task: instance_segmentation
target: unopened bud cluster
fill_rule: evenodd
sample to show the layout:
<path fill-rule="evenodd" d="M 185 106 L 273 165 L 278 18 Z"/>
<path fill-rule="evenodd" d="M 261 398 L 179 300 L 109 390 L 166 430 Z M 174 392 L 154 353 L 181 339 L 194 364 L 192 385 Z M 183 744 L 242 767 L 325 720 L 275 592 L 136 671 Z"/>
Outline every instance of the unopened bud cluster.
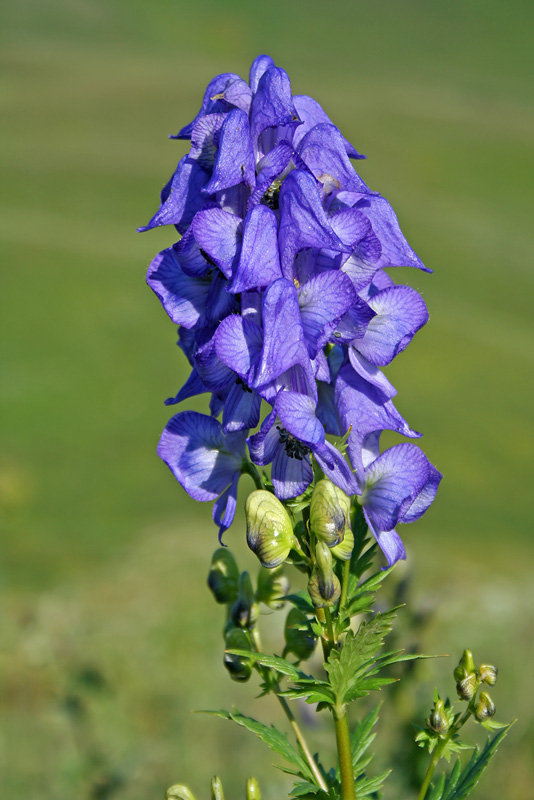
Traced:
<path fill-rule="evenodd" d="M 478 721 L 483 722 L 495 715 L 495 706 L 489 695 L 484 691 L 480 693 L 478 700 L 474 700 L 482 683 L 492 687 L 496 683 L 498 671 L 494 665 L 483 664 L 477 667 L 474 662 L 473 656 L 470 650 L 465 650 L 459 663 L 454 671 L 454 677 L 456 681 L 456 688 L 459 698 L 466 701 L 475 703 L 474 708 L 475 717 Z"/>

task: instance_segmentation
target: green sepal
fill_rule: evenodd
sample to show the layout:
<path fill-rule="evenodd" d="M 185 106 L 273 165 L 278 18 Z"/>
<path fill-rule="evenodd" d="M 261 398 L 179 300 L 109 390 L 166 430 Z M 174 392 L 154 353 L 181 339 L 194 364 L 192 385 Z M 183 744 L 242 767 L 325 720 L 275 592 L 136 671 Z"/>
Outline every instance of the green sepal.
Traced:
<path fill-rule="evenodd" d="M 428 795 L 427 800 L 463 800 L 471 793 L 478 783 L 484 771 L 488 765 L 502 739 L 506 736 L 514 722 L 503 727 L 494 737 L 488 739 L 482 751 L 476 748 L 468 763 L 462 771 L 460 759 L 458 759 L 448 777 L 441 776 Z"/>
<path fill-rule="evenodd" d="M 252 732 L 274 752 L 280 755 L 296 768 L 297 772 L 293 773 L 316 785 L 315 779 L 312 772 L 303 755 L 292 746 L 287 739 L 286 735 L 279 731 L 273 726 L 267 726 L 260 722 L 237 711 L 231 712 L 223 710 L 210 710 L 202 712 L 228 720 L 232 721 Z"/>

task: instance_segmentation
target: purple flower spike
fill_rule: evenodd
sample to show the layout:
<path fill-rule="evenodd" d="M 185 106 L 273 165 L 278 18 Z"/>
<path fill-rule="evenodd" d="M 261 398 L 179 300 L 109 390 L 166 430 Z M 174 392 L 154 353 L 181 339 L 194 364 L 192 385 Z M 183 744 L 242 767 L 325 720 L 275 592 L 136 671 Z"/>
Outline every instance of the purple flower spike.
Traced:
<path fill-rule="evenodd" d="M 401 444 L 388 449 L 367 467 L 360 501 L 371 530 L 378 533 L 378 540 L 390 565 L 400 558 L 398 544 L 395 537 L 384 537 L 380 543 L 380 534 L 393 532 L 394 527 L 400 522 L 411 522 L 419 518 L 428 508 L 436 494 L 442 475 L 428 460 L 420 448 L 412 444 Z"/>

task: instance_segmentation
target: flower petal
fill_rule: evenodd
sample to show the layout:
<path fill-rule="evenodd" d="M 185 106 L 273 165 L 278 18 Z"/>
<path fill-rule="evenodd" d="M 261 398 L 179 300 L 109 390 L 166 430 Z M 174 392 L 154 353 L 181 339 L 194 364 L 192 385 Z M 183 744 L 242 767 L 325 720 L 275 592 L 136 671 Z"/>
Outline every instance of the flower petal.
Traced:
<path fill-rule="evenodd" d="M 313 472 L 308 457 L 296 458 L 288 456 L 283 446 L 279 446 L 273 461 L 271 473 L 271 478 L 276 495 L 280 500 L 284 500 L 296 497 L 303 493 L 313 479 Z"/>
<path fill-rule="evenodd" d="M 376 528 L 382 531 L 391 531 L 399 521 L 401 521 L 417 497 L 428 483 L 431 476 L 430 463 L 421 449 L 413 444 L 406 443 L 393 446 L 380 455 L 365 470 L 365 485 L 362 495 L 362 503 Z"/>
<path fill-rule="evenodd" d="M 303 124 L 296 127 L 293 139 L 293 144 L 295 149 L 307 133 L 316 125 L 320 123 L 333 124 L 329 118 L 317 101 L 310 97 L 305 95 L 297 95 L 293 97 L 296 110 Z M 342 137 L 347 155 L 351 158 L 361 159 L 366 157 L 359 154 L 348 140 Z"/>
<path fill-rule="evenodd" d="M 237 491 L 240 474 L 236 474 L 233 479 L 231 484 L 225 492 L 215 501 L 212 514 L 214 522 L 219 526 L 219 542 L 222 543 L 222 537 L 227 529 L 231 526 L 234 518 L 237 505 Z"/>
<path fill-rule="evenodd" d="M 369 305 L 377 313 L 369 324 L 363 338 L 356 343 L 357 350 L 374 365 L 384 366 L 389 364 L 395 356 L 405 349 L 415 334 L 428 320 L 428 312 L 422 297 L 412 288 L 408 286 L 395 286 L 377 293 L 369 301 Z"/>
<path fill-rule="evenodd" d="M 179 403 L 188 398 L 204 393 L 208 391 L 202 382 L 195 367 L 192 371 L 186 382 L 175 397 L 168 398 L 163 402 L 167 406 L 174 405 Z"/>
<path fill-rule="evenodd" d="M 280 216 L 279 239 L 282 270 L 285 277 L 293 279 L 293 262 L 298 252 L 309 247 L 326 248 L 342 252 L 350 250 L 333 231 L 321 204 L 320 186 L 311 174 L 302 170 L 293 170 L 284 180 L 280 193 Z"/>
<path fill-rule="evenodd" d="M 243 226 L 243 239 L 239 263 L 234 275 L 229 291 L 233 293 L 239 293 L 253 288 L 266 286 L 282 277 L 278 250 L 277 229 L 277 219 L 273 211 L 265 206 L 260 205 L 254 207 L 246 216 Z"/>
<path fill-rule="evenodd" d="M 369 189 L 355 171 L 347 155 L 345 142 L 339 131 L 334 125 L 327 123 L 318 123 L 304 137 L 298 147 L 298 153 L 302 160 L 320 182 L 328 184 L 332 183 L 336 189 L 346 190 L 355 192 L 368 193 Z"/>
<path fill-rule="evenodd" d="M 263 340 L 262 332 L 258 325 L 237 315 L 231 315 L 222 321 L 215 334 L 215 346 L 217 354 L 221 361 L 240 376 L 246 382 L 251 368 L 258 358 L 261 351 Z"/>
<path fill-rule="evenodd" d="M 371 222 L 375 233 L 380 241 L 382 251 L 380 259 L 377 265 L 381 267 L 398 266 L 412 266 L 427 272 L 433 271 L 425 267 L 419 258 L 409 245 L 401 231 L 397 218 L 391 206 L 385 198 L 376 195 L 363 198 L 357 202 L 356 207 L 365 213 Z"/>
<path fill-rule="evenodd" d="M 300 363 L 304 365 L 304 369 L 309 368 L 309 359 L 300 319 L 297 290 L 291 281 L 280 279 L 270 285 L 264 293 L 262 308 L 264 341 L 260 359 L 254 370 L 251 385 L 257 388 L 268 383 L 290 368 Z"/>
<path fill-rule="evenodd" d="M 356 301 L 357 297 L 350 278 L 343 273 L 331 271 L 320 273 L 298 289 L 298 298 L 304 335 L 307 343 L 310 358 L 315 358 L 318 350 L 324 346 L 334 326 Z"/>
<path fill-rule="evenodd" d="M 211 283 L 209 279 L 201 277 L 197 278 L 188 276 L 182 270 L 176 252 L 176 245 L 163 251 L 156 256 L 150 265 L 147 274 L 147 283 L 157 296 L 162 304 L 165 310 L 174 323 L 189 329 L 205 323 L 206 305 Z"/>
<path fill-rule="evenodd" d="M 433 465 L 429 463 L 430 470 L 428 480 L 412 504 L 405 513 L 401 521 L 405 524 L 416 520 L 426 511 L 434 499 L 443 476 Z"/>
<path fill-rule="evenodd" d="M 238 109 L 234 109 L 226 115 L 220 133 L 216 158 L 211 179 L 204 189 L 204 193 L 211 194 L 241 183 L 246 183 L 251 189 L 255 183 L 255 164 L 250 133 L 249 119 L 246 113 Z"/>
<path fill-rule="evenodd" d="M 172 136 L 169 138 L 184 139 L 189 139 L 195 124 L 200 118 L 208 114 L 223 112 L 228 109 L 228 105 L 219 97 L 233 81 L 240 80 L 238 75 L 231 73 L 223 73 L 215 77 L 208 85 L 205 91 L 201 108 L 192 122 L 182 128 L 176 136 Z"/>
<path fill-rule="evenodd" d="M 283 391 L 278 395 L 276 405 L 281 422 L 289 433 L 307 444 L 316 444 L 325 441 L 325 431 L 315 412 L 316 404 L 309 396 L 290 391 Z"/>
<path fill-rule="evenodd" d="M 217 208 L 210 208 L 197 213 L 193 221 L 193 232 L 200 247 L 215 263 L 219 267 L 226 277 L 230 278 L 237 265 L 241 243 L 243 221 L 240 217 Z"/>
<path fill-rule="evenodd" d="M 251 131 L 254 147 L 256 147 L 260 134 L 268 127 L 284 126 L 290 123 L 299 121 L 298 115 L 293 103 L 290 80 L 287 74 L 283 69 L 271 66 L 264 72 L 259 80 L 256 92 L 253 99 L 251 111 Z"/>
<path fill-rule="evenodd" d="M 169 185 L 168 190 L 158 212 L 154 215 L 147 225 L 137 229 L 140 233 L 160 226 L 174 224 L 181 233 L 185 233 L 197 211 L 206 205 L 206 197 L 200 193 L 209 179 L 209 173 L 195 160 L 186 155 L 180 161 Z"/>
<path fill-rule="evenodd" d="M 236 474 L 241 472 L 243 459 L 245 455 L 244 444 L 245 440 L 242 434 L 223 435 L 220 423 L 211 417 L 192 411 L 184 411 L 172 417 L 164 430 L 158 446 L 158 454 L 167 465 L 184 489 L 195 499 L 201 501 L 214 500 L 233 480 Z"/>
<path fill-rule="evenodd" d="M 313 447 L 313 453 L 325 475 L 348 495 L 360 494 L 359 485 L 347 462 L 341 453 L 328 441 Z"/>
<path fill-rule="evenodd" d="M 373 523 L 364 509 L 364 515 L 370 530 L 386 558 L 389 567 L 391 567 L 399 560 L 406 560 L 406 555 L 402 541 L 394 529 L 387 532 L 378 530 Z"/>
<path fill-rule="evenodd" d="M 260 418 L 260 414 L 261 398 L 250 390 L 244 383 L 236 382 L 230 390 L 226 399 L 223 412 L 223 430 L 224 434 L 239 431 L 253 429 L 258 425 Z"/>

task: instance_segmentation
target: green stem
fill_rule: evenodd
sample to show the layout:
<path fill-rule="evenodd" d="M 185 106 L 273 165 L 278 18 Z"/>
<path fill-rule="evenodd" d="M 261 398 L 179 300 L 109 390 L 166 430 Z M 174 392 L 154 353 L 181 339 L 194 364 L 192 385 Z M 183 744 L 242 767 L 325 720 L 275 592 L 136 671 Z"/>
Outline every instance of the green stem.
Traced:
<path fill-rule="evenodd" d="M 288 719 L 308 763 L 317 783 L 323 791 L 328 792 L 328 787 L 310 750 L 299 726 L 285 698 L 277 694 L 278 699 Z"/>
<path fill-rule="evenodd" d="M 329 607 L 328 606 L 324 608 L 326 622 L 328 639 L 329 643 L 329 653 L 335 645 L 335 636 L 333 628 L 332 619 Z"/>
<path fill-rule="evenodd" d="M 349 727 L 345 708 L 343 706 L 340 711 L 334 707 L 334 716 L 337 748 L 341 778 L 341 800 L 356 800 L 356 795 Z"/>
<path fill-rule="evenodd" d="M 342 585 L 340 599 L 339 608 L 344 609 L 347 599 L 349 576 L 350 578 L 350 559 L 344 562 L 343 571 Z"/>
<path fill-rule="evenodd" d="M 444 738 L 437 746 L 433 754 L 422 784 L 421 789 L 418 796 L 418 800 L 424 800 L 431 780 L 438 762 L 442 755 L 447 744 L 466 722 L 473 712 L 472 703 L 470 703 L 464 714 L 456 724 L 452 727 Z"/>
<path fill-rule="evenodd" d="M 258 471 L 253 463 L 247 460 L 244 460 L 242 466 L 242 471 L 246 473 L 251 476 L 255 484 L 256 489 L 263 490 L 265 487 L 262 479 Z"/>

